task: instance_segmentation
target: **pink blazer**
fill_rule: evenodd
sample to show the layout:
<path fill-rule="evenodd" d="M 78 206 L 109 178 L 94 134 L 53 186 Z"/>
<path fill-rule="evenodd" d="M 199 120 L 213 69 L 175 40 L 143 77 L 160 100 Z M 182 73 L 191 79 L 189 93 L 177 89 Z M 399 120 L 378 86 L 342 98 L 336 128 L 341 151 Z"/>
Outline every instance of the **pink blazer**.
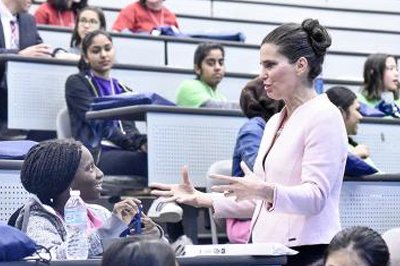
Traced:
<path fill-rule="evenodd" d="M 252 212 L 252 239 L 253 243 L 264 242 L 276 242 L 291 246 L 319 244 L 327 244 L 340 229 L 339 200 L 347 152 L 347 136 L 342 116 L 336 106 L 331 103 L 324 93 L 298 107 L 287 121 L 280 135 L 270 149 L 275 134 L 286 111 L 285 109 L 271 118 L 266 126 L 266 130 L 262 139 L 259 152 L 254 167 L 256 178 L 276 184 L 275 197 L 272 206 L 268 205 L 265 201 L 245 201 L 237 203 L 231 199 L 226 199 L 219 195 L 214 196 L 215 217 L 233 217 L 244 218 Z M 270 148 L 268 154 L 263 165 L 264 158 Z"/>

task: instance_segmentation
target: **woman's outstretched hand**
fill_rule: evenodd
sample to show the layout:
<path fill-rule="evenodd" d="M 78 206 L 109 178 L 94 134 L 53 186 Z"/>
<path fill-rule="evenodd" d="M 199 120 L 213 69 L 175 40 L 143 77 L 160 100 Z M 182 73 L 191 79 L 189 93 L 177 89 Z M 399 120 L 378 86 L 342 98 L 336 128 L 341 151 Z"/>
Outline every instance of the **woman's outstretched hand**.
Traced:
<path fill-rule="evenodd" d="M 269 185 L 269 184 L 258 179 L 255 175 L 243 161 L 241 163 L 241 167 L 245 175 L 243 178 L 235 177 L 220 175 L 210 175 L 210 179 L 211 178 L 217 179 L 226 184 L 223 185 L 214 185 L 211 189 L 211 191 L 224 193 L 225 197 L 236 197 L 236 201 L 249 200 L 263 200 L 272 201 L 273 197 L 273 186 Z"/>
<path fill-rule="evenodd" d="M 154 183 L 149 186 L 153 188 L 151 194 L 158 196 L 165 197 L 165 202 L 170 202 L 174 201 L 195 207 L 212 207 L 212 200 L 210 196 L 206 193 L 204 193 L 195 189 L 191 182 L 188 174 L 188 170 L 187 166 L 184 166 L 181 171 L 182 178 L 180 184 L 172 184 Z"/>

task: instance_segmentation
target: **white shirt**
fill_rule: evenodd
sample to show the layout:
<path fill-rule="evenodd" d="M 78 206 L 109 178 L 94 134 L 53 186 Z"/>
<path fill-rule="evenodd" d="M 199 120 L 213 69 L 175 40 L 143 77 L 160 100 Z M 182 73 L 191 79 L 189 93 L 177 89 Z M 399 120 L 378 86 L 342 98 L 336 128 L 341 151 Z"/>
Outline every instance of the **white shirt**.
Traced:
<path fill-rule="evenodd" d="M 4 4 L 2 0 L 0 0 L 0 13 L 1 21 L 3 28 L 4 40 L 6 49 L 12 49 L 11 44 L 11 21 L 17 21 L 16 18 Z M 18 23 L 16 23 L 17 30 L 19 28 Z"/>

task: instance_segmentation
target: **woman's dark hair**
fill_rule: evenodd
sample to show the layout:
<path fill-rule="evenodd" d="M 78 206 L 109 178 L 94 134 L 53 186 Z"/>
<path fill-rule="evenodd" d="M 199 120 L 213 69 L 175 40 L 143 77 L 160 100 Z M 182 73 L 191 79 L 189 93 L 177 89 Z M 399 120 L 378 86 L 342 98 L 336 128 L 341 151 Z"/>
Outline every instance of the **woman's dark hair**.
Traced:
<path fill-rule="evenodd" d="M 104 13 L 101 8 L 96 7 L 88 6 L 79 11 L 78 15 L 76 16 L 75 25 L 72 35 L 70 45 L 70 47 L 79 47 L 81 44 L 82 40 L 80 36 L 79 35 L 78 30 L 80 17 L 83 12 L 89 10 L 95 12 L 98 16 L 98 17 L 100 24 L 100 30 L 106 30 L 106 21 Z"/>
<path fill-rule="evenodd" d="M 139 2 L 142 6 L 146 6 L 146 0 L 140 0 Z"/>
<path fill-rule="evenodd" d="M 110 246 L 104 253 L 102 259 L 102 266 L 114 265 L 123 266 L 175 266 L 176 262 L 175 253 L 169 245 L 159 240 L 147 240 L 136 237 L 130 237 L 128 238 L 119 239 Z"/>
<path fill-rule="evenodd" d="M 84 8 L 88 6 L 88 0 L 80 0 L 80 2 L 73 2 L 71 8 L 75 14 L 77 14 Z"/>
<path fill-rule="evenodd" d="M 219 49 L 222 53 L 223 57 L 225 56 L 225 52 L 223 47 L 221 44 L 213 42 L 208 42 L 204 43 L 200 43 L 196 49 L 194 55 L 194 65 L 200 68 L 202 63 L 205 58 L 209 54 L 211 50 Z M 197 78 L 199 79 L 200 78 L 197 74 Z"/>
<path fill-rule="evenodd" d="M 343 249 L 352 250 L 364 261 L 370 266 L 385 266 L 389 265 L 390 257 L 389 251 L 387 245 L 379 233 L 367 227 L 357 226 L 356 227 L 346 228 L 341 231 L 333 238 L 328 247 L 325 254 L 324 261 L 325 263 L 330 254 Z"/>
<path fill-rule="evenodd" d="M 82 72 L 90 69 L 90 66 L 85 62 L 84 57 L 87 56 L 88 50 L 88 49 L 93 42 L 93 40 L 96 36 L 100 35 L 104 35 L 105 36 L 112 42 L 112 38 L 109 33 L 106 32 L 102 30 L 96 30 L 92 32 L 91 32 L 86 35 L 82 41 L 81 50 L 81 57 L 78 63 L 78 69 Z"/>
<path fill-rule="evenodd" d="M 58 11 L 65 11 L 70 9 L 71 10 L 76 14 L 80 11 L 79 10 L 87 6 L 87 1 L 89 0 L 81 0 L 79 3 L 73 2 L 71 8 L 68 7 L 68 1 L 70 0 L 48 0 L 47 2 L 55 9 Z"/>
<path fill-rule="evenodd" d="M 326 93 L 330 101 L 340 109 L 346 113 L 347 115 L 349 111 L 349 108 L 354 102 L 357 98 L 356 94 L 354 92 L 347 88 L 342 86 L 334 86 L 327 90 Z"/>
<path fill-rule="evenodd" d="M 261 78 L 257 77 L 251 81 L 246 84 L 241 93 L 240 100 L 240 105 L 243 112 L 245 116 L 249 119 L 255 117 L 262 117 L 266 122 L 272 116 L 283 108 L 284 102 L 280 100 L 274 100 L 269 98 L 264 88 L 263 82 Z"/>
<path fill-rule="evenodd" d="M 386 67 L 386 60 L 391 57 L 397 60 L 394 56 L 386 54 L 380 53 L 372 54 L 366 60 L 364 65 L 364 69 L 363 73 L 364 81 L 363 87 L 361 91 L 362 95 L 369 100 L 381 100 L 381 93 L 385 90 L 384 79 L 384 75 Z M 395 100 L 399 99 L 399 94 L 397 91 L 394 96 Z"/>
<path fill-rule="evenodd" d="M 73 140 L 49 140 L 37 144 L 30 149 L 23 163 L 21 171 L 21 181 L 25 189 L 29 192 L 36 195 L 44 204 L 52 205 L 52 200 L 70 187 L 80 163 L 82 152 L 82 145 L 80 142 Z"/>
<path fill-rule="evenodd" d="M 310 19 L 305 19 L 301 25 L 293 23 L 288 23 L 280 26 L 268 34 L 262 41 L 261 45 L 268 43 L 278 46 L 278 52 L 288 58 L 291 64 L 295 63 L 300 57 L 304 57 L 308 60 L 309 68 L 308 81 L 311 82 L 321 73 L 323 63 L 327 48 L 331 46 L 331 38 L 325 28 L 319 24 L 318 20 Z"/>

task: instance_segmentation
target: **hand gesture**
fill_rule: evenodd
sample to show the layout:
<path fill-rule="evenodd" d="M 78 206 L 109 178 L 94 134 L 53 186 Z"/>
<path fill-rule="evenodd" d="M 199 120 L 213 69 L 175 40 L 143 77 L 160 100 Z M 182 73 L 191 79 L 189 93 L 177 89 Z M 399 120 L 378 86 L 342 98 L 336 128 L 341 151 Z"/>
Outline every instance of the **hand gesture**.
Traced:
<path fill-rule="evenodd" d="M 50 46 L 46 44 L 41 43 L 36 45 L 30 46 L 24 49 L 19 51 L 18 54 L 23 56 L 36 57 L 50 57 L 52 53 Z"/>
<path fill-rule="evenodd" d="M 181 171 L 182 179 L 180 184 L 168 184 L 156 183 L 149 185 L 156 190 L 150 192 L 154 195 L 159 196 L 166 197 L 165 202 L 170 202 L 174 201 L 196 207 L 212 207 L 212 200 L 207 193 L 199 192 L 201 191 L 196 190 L 189 179 L 188 170 L 186 166 L 184 166 Z"/>
<path fill-rule="evenodd" d="M 243 161 L 241 163 L 241 167 L 245 175 L 243 178 L 220 175 L 210 175 L 211 178 L 217 179 L 226 183 L 225 185 L 216 185 L 212 187 L 212 191 L 224 193 L 225 197 L 236 197 L 235 201 L 250 200 L 266 200 L 272 202 L 273 196 L 273 186 L 263 181 L 259 180 Z"/>
<path fill-rule="evenodd" d="M 161 233 L 156 224 L 148 217 L 143 213 L 142 214 L 142 222 L 144 226 L 142 230 L 142 234 L 151 237 L 161 238 Z"/>
<path fill-rule="evenodd" d="M 367 146 L 363 144 L 361 144 L 357 145 L 354 149 L 354 153 L 358 156 L 363 159 L 365 159 L 369 157 L 369 151 Z"/>
<path fill-rule="evenodd" d="M 114 205 L 113 214 L 115 215 L 122 220 L 125 224 L 129 225 L 134 216 L 138 211 L 138 205 L 141 204 L 141 201 L 137 199 L 133 198 L 129 198 L 119 202 Z"/>

